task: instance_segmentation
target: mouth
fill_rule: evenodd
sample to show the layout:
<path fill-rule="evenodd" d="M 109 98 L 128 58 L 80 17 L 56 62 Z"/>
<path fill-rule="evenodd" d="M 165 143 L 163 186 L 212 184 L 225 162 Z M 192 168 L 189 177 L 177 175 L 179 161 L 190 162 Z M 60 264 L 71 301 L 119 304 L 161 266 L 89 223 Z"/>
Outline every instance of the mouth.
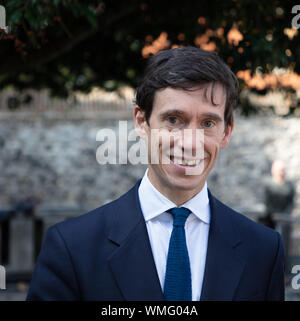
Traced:
<path fill-rule="evenodd" d="M 196 159 L 190 160 L 179 158 L 173 156 L 169 156 L 169 158 L 171 161 L 171 162 L 180 167 L 196 167 L 204 160 L 202 159 Z"/>

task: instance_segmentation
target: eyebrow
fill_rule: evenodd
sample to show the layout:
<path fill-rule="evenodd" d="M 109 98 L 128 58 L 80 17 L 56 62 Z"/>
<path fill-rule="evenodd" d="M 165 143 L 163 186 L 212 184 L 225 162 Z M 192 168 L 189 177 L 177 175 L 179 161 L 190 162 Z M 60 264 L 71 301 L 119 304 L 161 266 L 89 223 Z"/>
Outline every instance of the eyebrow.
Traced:
<path fill-rule="evenodd" d="M 178 109 L 170 109 L 172 110 L 168 110 L 160 114 L 160 118 L 163 119 L 169 116 L 176 115 L 185 115 L 187 114 L 183 111 Z M 206 112 L 201 115 L 203 117 L 213 118 L 214 120 L 222 122 L 223 120 L 218 114 L 210 112 Z"/>
<path fill-rule="evenodd" d="M 205 113 L 201 115 L 203 116 L 215 119 L 216 121 L 220 121 L 220 122 L 224 120 L 217 114 L 209 112 Z"/>
<path fill-rule="evenodd" d="M 177 109 L 170 109 L 172 110 L 168 110 L 160 114 L 160 118 L 163 119 L 169 116 L 171 116 L 175 114 L 183 115 L 187 114 L 181 110 Z"/>

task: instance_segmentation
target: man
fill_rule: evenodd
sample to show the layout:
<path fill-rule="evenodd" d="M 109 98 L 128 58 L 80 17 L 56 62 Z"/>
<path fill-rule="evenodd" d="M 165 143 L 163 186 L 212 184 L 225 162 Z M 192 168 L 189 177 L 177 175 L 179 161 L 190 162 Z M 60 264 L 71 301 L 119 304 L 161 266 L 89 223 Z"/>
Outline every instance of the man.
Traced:
<path fill-rule="evenodd" d="M 134 117 L 136 129 L 141 138 L 148 142 L 149 164 L 144 177 L 128 192 L 118 199 L 87 214 L 55 225 L 49 229 L 35 269 L 28 295 L 28 300 L 284 300 L 282 241 L 278 233 L 250 220 L 218 201 L 208 190 L 206 180 L 215 163 L 220 149 L 228 145 L 234 125 L 232 110 L 238 95 L 238 82 L 234 75 L 216 54 L 191 47 L 161 51 L 150 59 L 145 75 L 137 91 Z M 158 162 L 152 162 L 152 156 L 158 156 Z M 169 146 L 163 143 L 169 137 Z"/>
<path fill-rule="evenodd" d="M 272 216 L 274 213 L 283 214 L 291 214 L 293 207 L 295 190 L 292 182 L 286 179 L 286 166 L 284 161 L 277 159 L 272 163 L 271 172 L 271 178 L 266 179 L 264 189 L 265 207 L 265 215 L 266 221 L 270 223 L 269 227 L 273 228 L 277 227 Z"/>
<path fill-rule="evenodd" d="M 286 179 L 286 163 L 282 160 L 278 159 L 273 161 L 271 169 L 271 177 L 265 180 L 264 189 L 265 211 L 265 215 L 259 218 L 259 222 L 271 228 L 279 230 L 282 237 L 285 256 L 285 264 L 286 270 L 285 272 L 287 276 L 290 270 L 288 265 L 288 260 L 291 229 L 291 224 L 284 223 L 284 222 L 278 225 L 274 217 L 273 218 L 274 214 L 287 216 L 291 214 L 293 207 L 294 203 L 295 189 L 293 183 L 289 180 Z"/>

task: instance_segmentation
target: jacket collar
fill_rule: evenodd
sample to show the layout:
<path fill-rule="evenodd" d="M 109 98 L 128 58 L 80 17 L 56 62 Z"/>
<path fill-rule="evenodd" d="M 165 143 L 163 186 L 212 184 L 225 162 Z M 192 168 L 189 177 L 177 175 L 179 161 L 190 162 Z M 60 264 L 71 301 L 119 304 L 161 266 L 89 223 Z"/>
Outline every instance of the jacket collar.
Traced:
<path fill-rule="evenodd" d="M 113 220 L 113 223 L 109 233 L 109 239 L 118 245 L 118 248 L 114 251 L 109 259 L 110 267 L 120 290 L 125 300 L 132 301 L 140 300 L 142 301 L 155 300 L 159 301 L 164 300 L 163 293 L 160 284 L 152 252 L 146 226 L 138 197 L 138 188 L 141 181 L 140 179 L 135 186 L 130 191 L 114 202 Z"/>
<path fill-rule="evenodd" d="M 242 243 L 239 231 L 235 225 L 235 221 L 232 216 L 239 215 L 216 199 L 209 191 L 209 195 L 211 211 L 211 221 L 209 234 L 208 245 L 205 269 L 201 297 L 200 299 L 204 301 L 224 301 L 233 300 L 236 289 L 245 267 L 245 263 L 239 256 L 236 250 Z"/>

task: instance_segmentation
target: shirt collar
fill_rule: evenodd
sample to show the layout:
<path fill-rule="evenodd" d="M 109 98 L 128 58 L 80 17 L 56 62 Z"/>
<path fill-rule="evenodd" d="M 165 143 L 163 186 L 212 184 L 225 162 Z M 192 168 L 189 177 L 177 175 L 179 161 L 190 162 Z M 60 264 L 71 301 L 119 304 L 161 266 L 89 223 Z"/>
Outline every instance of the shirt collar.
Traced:
<path fill-rule="evenodd" d="M 176 207 L 176 204 L 171 201 L 162 194 L 153 186 L 148 177 L 148 169 L 147 169 L 140 184 L 138 193 L 141 204 L 142 211 L 146 222 L 156 217 L 165 212 L 171 208 Z M 188 208 L 196 217 L 204 222 L 209 224 L 210 220 L 209 210 L 206 209 L 209 207 L 209 202 L 207 186 L 207 182 L 206 181 L 201 191 L 181 206 Z"/>

